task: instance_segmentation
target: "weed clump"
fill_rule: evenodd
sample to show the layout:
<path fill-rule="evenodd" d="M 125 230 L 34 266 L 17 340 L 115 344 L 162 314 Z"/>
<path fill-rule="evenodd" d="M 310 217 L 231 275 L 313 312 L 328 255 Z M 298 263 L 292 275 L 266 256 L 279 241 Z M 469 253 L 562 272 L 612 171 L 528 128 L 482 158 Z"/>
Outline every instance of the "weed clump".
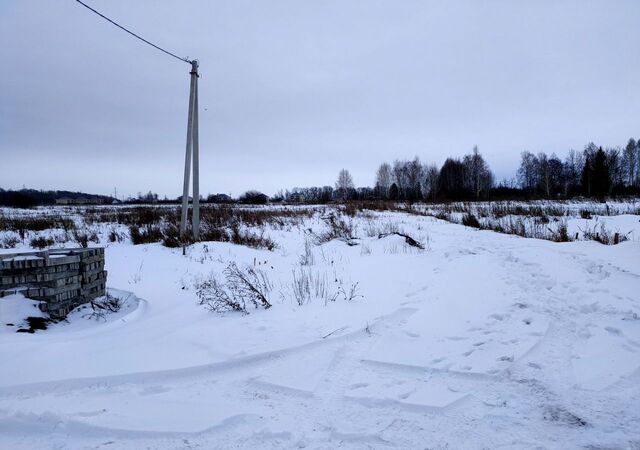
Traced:
<path fill-rule="evenodd" d="M 40 236 L 40 237 L 33 238 L 30 242 L 30 246 L 37 249 L 41 250 L 51 246 L 54 244 L 54 240 L 52 239 L 53 238 Z"/>
<path fill-rule="evenodd" d="M 481 224 L 480 223 L 474 214 L 470 213 L 468 213 L 463 216 L 462 221 L 463 225 L 475 228 L 481 228 Z"/>
<path fill-rule="evenodd" d="M 9 249 L 14 248 L 20 243 L 20 239 L 15 236 L 9 235 L 1 238 L 0 239 L 0 248 L 5 249 Z"/>
<path fill-rule="evenodd" d="M 602 223 L 599 232 L 595 227 L 591 229 L 587 228 L 583 233 L 583 238 L 586 240 L 592 240 L 600 243 L 604 245 L 616 245 L 627 240 L 628 240 L 628 236 L 620 233 L 611 231 L 606 228 L 604 223 Z"/>
<path fill-rule="evenodd" d="M 215 312 L 235 311 L 248 314 L 247 306 L 267 309 L 272 306 L 268 298 L 271 288 L 271 284 L 265 273 L 250 266 L 240 269 L 233 261 L 223 271 L 225 281 L 221 282 L 214 276 L 196 285 L 196 293 L 200 304 Z"/>
<path fill-rule="evenodd" d="M 583 219 L 592 219 L 592 215 L 590 211 L 586 209 L 582 209 L 581 211 L 580 209 L 580 217 Z"/>
<path fill-rule="evenodd" d="M 145 244 L 159 242 L 163 239 L 163 234 L 161 228 L 158 226 L 150 225 L 146 225 L 141 228 L 137 225 L 131 225 L 129 229 L 132 243 L 135 245 Z"/>

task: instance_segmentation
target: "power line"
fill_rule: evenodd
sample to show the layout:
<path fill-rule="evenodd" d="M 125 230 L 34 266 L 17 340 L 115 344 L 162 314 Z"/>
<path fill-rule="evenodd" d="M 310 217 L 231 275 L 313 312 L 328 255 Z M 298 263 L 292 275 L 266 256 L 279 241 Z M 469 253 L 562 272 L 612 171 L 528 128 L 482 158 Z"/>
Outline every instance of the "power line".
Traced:
<path fill-rule="evenodd" d="M 187 58 L 180 57 L 156 45 L 124 27 L 102 14 L 88 5 L 79 0 L 75 0 L 75 1 L 91 11 L 109 22 L 119 28 L 140 40 L 153 47 L 177 59 L 191 64 L 193 62 Z"/>

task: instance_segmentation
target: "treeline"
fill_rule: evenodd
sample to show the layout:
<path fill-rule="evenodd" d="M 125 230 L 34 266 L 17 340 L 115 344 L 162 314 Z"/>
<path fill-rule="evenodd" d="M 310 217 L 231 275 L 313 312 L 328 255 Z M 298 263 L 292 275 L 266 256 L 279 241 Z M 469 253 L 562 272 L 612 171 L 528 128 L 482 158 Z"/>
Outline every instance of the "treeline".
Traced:
<path fill-rule="evenodd" d="M 295 188 L 277 193 L 271 197 L 252 189 L 236 198 L 223 194 L 215 194 L 200 198 L 202 203 L 222 203 L 265 204 L 269 202 L 308 203 L 326 203 L 334 201 L 365 200 L 431 201 L 554 198 L 569 198 L 575 196 L 599 197 L 621 195 L 640 195 L 640 142 L 631 138 L 624 147 L 603 148 L 589 142 L 582 151 L 571 150 L 563 159 L 554 154 L 522 152 L 520 165 L 514 178 L 497 183 L 492 171 L 477 147 L 461 158 L 447 158 L 440 168 L 434 164 L 423 164 L 418 157 L 408 160 L 396 160 L 392 163 L 384 162 L 379 166 L 375 174 L 373 187 L 355 187 L 351 174 L 345 168 L 340 171 L 334 186 Z M 164 203 L 179 204 L 182 197 L 174 199 L 160 199 L 152 191 L 119 201 L 112 197 L 65 191 L 41 191 L 26 189 L 16 191 L 0 189 L 0 206 L 26 207 L 54 204 L 65 198 L 71 204 L 109 203 L 144 204 Z"/>
<path fill-rule="evenodd" d="M 535 154 L 528 152 L 522 152 L 520 165 L 517 175 L 520 188 L 532 195 L 548 197 L 561 196 L 567 197 L 578 195 L 601 197 L 606 195 L 627 194 L 637 194 L 640 190 L 640 143 L 631 138 L 624 148 L 617 147 L 604 149 L 592 143 L 587 144 L 582 152 L 571 150 L 563 161 L 554 154 L 549 156 L 544 153 Z"/>
<path fill-rule="evenodd" d="M 431 164 L 423 164 L 417 156 L 411 160 L 395 160 L 392 164 L 383 162 L 376 171 L 374 187 L 355 187 L 350 173 L 345 169 L 340 170 L 335 186 L 297 188 L 276 194 L 271 200 L 292 202 L 323 203 L 330 201 L 359 200 L 378 200 L 429 201 L 552 198 L 568 198 L 574 196 L 601 197 L 615 195 L 640 195 L 640 141 L 630 139 L 625 147 L 604 148 L 588 143 L 582 151 L 571 150 L 563 160 L 555 154 L 522 152 L 520 165 L 514 178 L 496 184 L 492 171 L 477 147 L 461 158 L 447 158 L 441 167 Z"/>
<path fill-rule="evenodd" d="M 4 206 L 22 208 L 28 208 L 36 206 L 49 205 L 55 204 L 62 199 L 67 199 L 71 202 L 78 202 L 98 204 L 112 203 L 114 199 L 108 196 L 96 195 L 79 192 L 63 191 L 44 191 L 32 189 L 10 190 L 5 190 L 0 187 L 0 206 Z"/>

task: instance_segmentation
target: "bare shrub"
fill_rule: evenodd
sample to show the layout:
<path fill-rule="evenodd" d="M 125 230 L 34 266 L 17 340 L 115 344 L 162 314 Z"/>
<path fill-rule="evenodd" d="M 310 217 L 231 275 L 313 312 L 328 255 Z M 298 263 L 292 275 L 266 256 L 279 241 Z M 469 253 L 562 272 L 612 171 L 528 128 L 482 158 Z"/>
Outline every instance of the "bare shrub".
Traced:
<path fill-rule="evenodd" d="M 133 207 L 97 208 L 86 208 L 83 215 L 85 222 L 89 224 L 96 223 L 115 223 L 129 226 L 134 225 L 141 227 L 148 225 L 153 225 L 169 221 L 178 222 L 180 213 L 180 209 L 175 207 L 139 206 Z"/>
<path fill-rule="evenodd" d="M 123 307 L 123 302 L 121 298 L 112 295 L 107 292 L 106 296 L 97 298 L 89 303 L 92 309 L 92 313 L 88 317 L 97 320 L 106 320 L 107 315 L 118 312 Z"/>
<path fill-rule="evenodd" d="M 269 225 L 281 227 L 288 223 L 294 225 L 301 224 L 304 219 L 312 217 L 316 210 L 312 208 L 265 208 L 246 206 L 214 205 L 202 208 L 200 212 L 201 225 L 216 228 L 225 228 L 237 223 L 252 227 L 257 226 Z"/>
<path fill-rule="evenodd" d="M 74 240 L 83 248 L 87 248 L 88 246 L 88 234 L 83 232 L 79 232 L 78 230 L 74 230 Z"/>
<path fill-rule="evenodd" d="M 321 217 L 328 227 L 328 230 L 317 237 L 318 243 L 328 242 L 335 239 L 339 239 L 344 241 L 349 242 L 355 239 L 353 225 L 350 221 L 348 222 L 338 213 L 331 212 L 327 216 Z"/>
<path fill-rule="evenodd" d="M 224 269 L 225 283 L 220 282 L 213 276 L 207 280 L 196 284 L 196 294 L 199 299 L 199 303 L 216 312 L 235 311 L 247 313 L 247 305 L 252 305 L 256 308 L 268 309 L 272 306 L 268 299 L 272 287 L 265 273 L 258 269 L 248 266 L 243 269 L 238 268 L 236 264 L 232 262 Z"/>
<path fill-rule="evenodd" d="M 73 234 L 74 240 L 83 248 L 87 248 L 89 242 L 99 243 L 99 238 L 96 232 L 94 231 L 89 232 L 85 231 L 81 231 L 77 229 L 73 229 Z"/>
<path fill-rule="evenodd" d="M 207 222 L 201 223 L 200 237 L 201 241 L 222 242 L 229 242 L 230 238 L 229 234 L 226 229 L 220 227 L 216 225 Z"/>
<path fill-rule="evenodd" d="M 372 251 L 369 245 L 365 244 L 364 243 L 361 247 L 360 255 L 363 256 L 371 255 L 372 253 Z"/>
<path fill-rule="evenodd" d="M 224 271 L 228 286 L 236 295 L 236 296 L 248 301 L 253 304 L 255 308 L 262 307 L 267 309 L 272 306 L 268 300 L 267 296 L 271 289 L 271 285 L 265 273 L 248 265 L 244 270 L 239 269 L 235 263 L 231 263 Z"/>
<path fill-rule="evenodd" d="M 378 237 L 382 234 L 389 234 L 399 232 L 401 231 L 397 223 L 392 221 L 387 221 L 380 224 L 379 222 L 373 219 L 370 219 L 366 222 L 365 233 L 368 237 Z"/>
<path fill-rule="evenodd" d="M 568 233 L 568 230 L 566 222 L 561 222 L 558 226 L 556 230 L 549 229 L 551 236 L 551 240 L 555 242 L 569 242 L 572 240 Z"/>
<path fill-rule="evenodd" d="M 18 237 L 12 235 L 8 235 L 1 238 L 0 239 L 0 248 L 7 249 L 15 248 L 21 241 Z"/>
<path fill-rule="evenodd" d="M 251 190 L 246 192 L 239 197 L 239 202 L 244 204 L 263 205 L 268 203 L 269 198 L 267 195 L 255 190 Z"/>
<path fill-rule="evenodd" d="M 351 301 L 359 297 L 362 297 L 362 295 L 358 294 L 359 290 L 358 285 L 360 284 L 356 282 L 357 283 L 353 283 L 345 290 L 343 285 L 340 285 L 338 289 L 339 294 L 342 295 L 345 301 Z"/>
<path fill-rule="evenodd" d="M 338 295 L 337 291 L 332 291 L 329 281 L 328 275 L 324 272 L 303 267 L 293 268 L 292 277 L 291 290 L 293 297 L 298 305 L 301 306 L 309 302 L 315 298 L 323 300 L 325 304 L 329 301 L 335 301 Z"/>
<path fill-rule="evenodd" d="M 196 286 L 196 294 L 199 299 L 199 304 L 206 306 L 210 310 L 214 312 L 223 312 L 234 311 L 248 313 L 244 303 L 241 299 L 237 299 L 229 291 L 223 283 L 213 276 L 211 278 L 202 282 Z"/>
<path fill-rule="evenodd" d="M 264 236 L 263 234 L 259 235 L 250 231 L 241 229 L 238 225 L 232 227 L 231 232 L 231 242 L 238 245 L 243 245 L 254 248 L 265 248 L 268 250 L 273 250 L 276 246 L 275 242 L 269 238 Z"/>
<path fill-rule="evenodd" d="M 39 249 L 41 250 L 48 247 L 52 246 L 54 244 L 54 240 L 52 239 L 53 238 L 40 236 L 40 237 L 33 238 L 30 242 L 30 246 L 33 248 Z"/>
<path fill-rule="evenodd" d="M 108 238 L 109 242 L 122 242 L 124 239 L 124 235 L 121 233 L 117 231 L 115 227 L 112 227 L 110 231 L 109 230 Z"/>
<path fill-rule="evenodd" d="M 14 231 L 19 233 L 22 239 L 27 231 L 42 231 L 50 229 L 61 229 L 68 231 L 75 228 L 75 223 L 72 219 L 58 215 L 45 215 L 37 216 L 15 217 L 5 215 L 0 212 L 0 231 Z"/>
<path fill-rule="evenodd" d="M 304 248 L 304 252 L 300 257 L 300 265 L 305 266 L 313 265 L 315 263 L 315 259 L 312 248 L 312 245 L 309 239 L 305 239 Z"/>
<path fill-rule="evenodd" d="M 178 226 L 174 224 L 168 224 L 162 231 L 162 244 L 166 247 L 175 248 L 192 243 L 189 235 L 181 236 L 180 231 Z"/>
<path fill-rule="evenodd" d="M 481 228 L 480 222 L 478 220 L 475 215 L 471 214 L 472 213 L 468 213 L 463 216 L 462 221 L 463 225 L 475 228 Z"/>
<path fill-rule="evenodd" d="M 600 243 L 606 245 L 616 245 L 624 241 L 628 240 L 628 236 L 607 229 L 604 223 L 600 223 L 600 230 L 598 231 L 595 225 L 592 229 L 588 228 L 583 232 L 583 238 L 586 240 L 592 240 Z"/>
<path fill-rule="evenodd" d="M 325 304 L 335 301 L 341 297 L 346 301 L 351 301 L 362 296 L 358 294 L 358 283 L 351 283 L 345 286 L 344 281 L 334 273 L 332 275 L 326 271 L 314 269 L 310 267 L 299 266 L 293 269 L 292 274 L 292 281 L 289 287 L 293 298 L 299 306 L 309 303 L 313 300 L 319 300 Z M 281 293 L 282 297 L 286 297 L 285 293 Z"/>
<path fill-rule="evenodd" d="M 582 209 L 581 211 L 580 209 L 580 217 L 583 219 L 592 219 L 592 215 L 590 211 L 586 209 Z"/>
<path fill-rule="evenodd" d="M 527 237 L 527 233 L 524 221 L 520 218 L 514 219 L 513 217 L 509 217 L 509 220 L 504 228 L 505 232 L 508 234 L 512 234 L 517 235 L 523 237 Z"/>
<path fill-rule="evenodd" d="M 352 201 L 345 204 L 342 210 L 344 214 L 351 217 L 355 217 L 357 215 L 363 215 L 366 217 L 368 211 L 375 211 L 382 212 L 386 211 L 397 212 L 404 212 L 416 215 L 424 215 L 423 213 L 413 207 L 413 205 L 408 205 L 391 201 Z"/>
<path fill-rule="evenodd" d="M 161 229 L 159 226 L 151 225 L 146 225 L 141 228 L 136 225 L 131 225 L 129 228 L 131 240 L 134 245 L 144 244 L 151 243 L 160 242 L 163 238 L 163 234 Z"/>
<path fill-rule="evenodd" d="M 306 271 L 301 267 L 297 270 L 293 268 L 293 280 L 291 284 L 291 289 L 294 299 L 299 306 L 306 304 L 311 298 L 311 271 Z"/>
<path fill-rule="evenodd" d="M 545 216 L 540 216 L 542 217 L 536 217 L 535 219 L 536 223 L 541 224 L 548 224 L 550 221 L 549 217 Z"/>

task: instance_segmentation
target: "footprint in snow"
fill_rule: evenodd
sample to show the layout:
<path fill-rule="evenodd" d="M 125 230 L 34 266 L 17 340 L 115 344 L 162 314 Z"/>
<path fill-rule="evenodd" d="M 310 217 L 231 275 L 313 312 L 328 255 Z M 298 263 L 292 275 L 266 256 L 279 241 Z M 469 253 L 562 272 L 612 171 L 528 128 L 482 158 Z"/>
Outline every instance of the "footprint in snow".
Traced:
<path fill-rule="evenodd" d="M 169 388 L 164 386 L 151 386 L 145 388 L 140 391 L 139 390 L 139 395 L 145 396 L 152 395 L 160 394 L 168 392 L 172 389 Z"/>
<path fill-rule="evenodd" d="M 409 391 L 404 393 L 403 393 L 399 395 L 398 394 L 398 398 L 402 400 L 406 400 L 412 393 L 414 391 Z"/>
<path fill-rule="evenodd" d="M 635 348 L 630 346 L 625 343 L 624 342 L 621 346 L 623 349 L 629 352 L 633 353 L 637 353 L 639 351 Z"/>
<path fill-rule="evenodd" d="M 604 328 L 604 329 L 611 334 L 621 336 L 623 333 L 617 328 L 608 326 Z"/>

